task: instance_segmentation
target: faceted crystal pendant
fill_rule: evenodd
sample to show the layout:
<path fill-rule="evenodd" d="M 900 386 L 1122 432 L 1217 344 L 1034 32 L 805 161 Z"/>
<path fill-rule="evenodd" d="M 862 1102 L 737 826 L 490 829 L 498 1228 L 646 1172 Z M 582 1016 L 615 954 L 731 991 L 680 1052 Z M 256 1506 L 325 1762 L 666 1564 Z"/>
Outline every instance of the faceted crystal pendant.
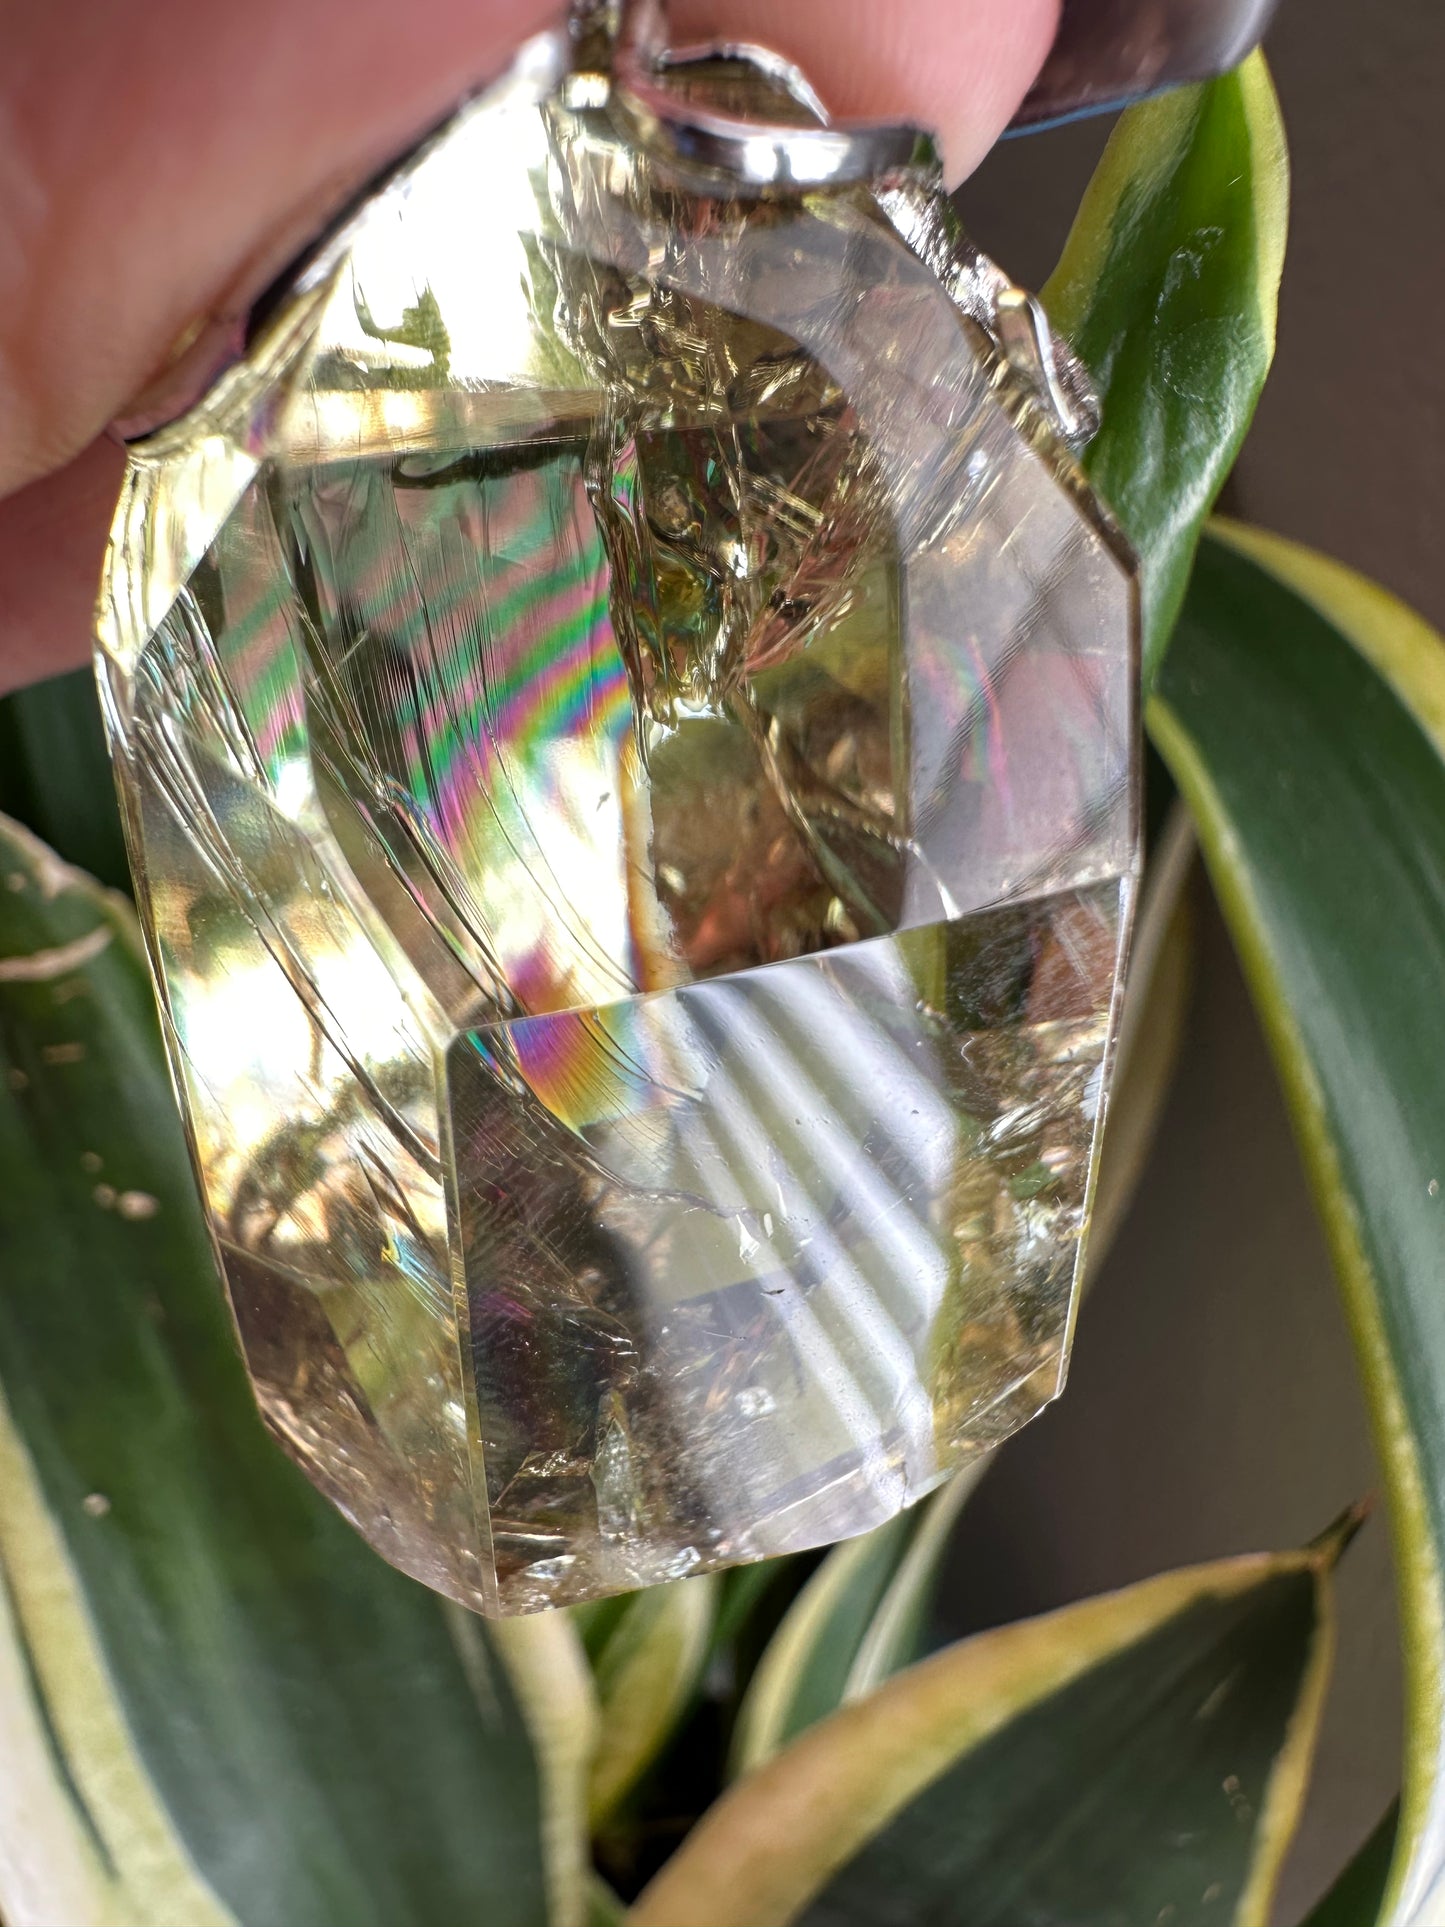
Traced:
<path fill-rule="evenodd" d="M 101 604 L 99 666 L 140 898 L 203 1195 L 261 1411 L 285 1447 L 388 1560 L 485 1612 L 524 1611 L 823 1543 L 877 1525 L 1022 1423 L 1058 1391 L 1065 1362 L 1136 862 L 1133 566 L 1056 434 L 1047 379 L 1009 360 L 1003 277 L 969 250 L 932 185 L 747 188 L 655 141 L 552 36 L 440 131 L 280 290 L 247 351 L 182 419 L 133 447 Z M 785 73 L 718 58 L 691 67 L 677 89 L 803 124 L 814 110 Z"/>

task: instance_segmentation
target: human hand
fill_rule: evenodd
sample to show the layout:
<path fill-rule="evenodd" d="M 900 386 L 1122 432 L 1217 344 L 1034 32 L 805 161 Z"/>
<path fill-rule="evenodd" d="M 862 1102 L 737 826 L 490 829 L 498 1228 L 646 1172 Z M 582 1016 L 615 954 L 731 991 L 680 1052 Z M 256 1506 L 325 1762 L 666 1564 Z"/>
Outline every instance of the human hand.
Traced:
<path fill-rule="evenodd" d="M 0 532 L 0 690 L 72 667 L 85 660 L 103 548 L 124 465 L 121 449 L 103 430 L 150 381 L 199 317 L 239 313 L 353 188 L 504 63 L 523 38 L 555 21 L 555 0 L 249 0 L 245 7 L 180 0 L 38 8 L 0 0 Z M 951 177 L 967 174 L 1008 123 L 1049 49 L 1059 0 L 872 0 L 677 0 L 671 16 L 676 41 L 717 35 L 761 41 L 798 60 L 837 113 L 912 119 L 938 130 Z"/>

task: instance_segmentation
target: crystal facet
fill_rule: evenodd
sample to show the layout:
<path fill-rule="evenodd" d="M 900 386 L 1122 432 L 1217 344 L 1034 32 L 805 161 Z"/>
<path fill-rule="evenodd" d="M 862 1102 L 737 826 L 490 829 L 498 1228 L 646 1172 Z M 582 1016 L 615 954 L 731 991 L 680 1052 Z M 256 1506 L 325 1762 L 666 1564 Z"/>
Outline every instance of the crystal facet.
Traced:
<path fill-rule="evenodd" d="M 289 1452 L 391 1561 L 488 1612 L 525 1610 L 829 1541 L 879 1523 L 1033 1414 L 1060 1386 L 1135 865 L 1132 567 L 1028 385 L 882 192 L 856 186 L 746 194 L 653 149 L 549 38 L 422 148 L 279 294 L 247 354 L 186 417 L 133 448 L 102 600 L 98 659 L 141 903 L 205 1201 L 262 1412 Z M 675 84 L 807 119 L 776 75 L 716 59 Z"/>

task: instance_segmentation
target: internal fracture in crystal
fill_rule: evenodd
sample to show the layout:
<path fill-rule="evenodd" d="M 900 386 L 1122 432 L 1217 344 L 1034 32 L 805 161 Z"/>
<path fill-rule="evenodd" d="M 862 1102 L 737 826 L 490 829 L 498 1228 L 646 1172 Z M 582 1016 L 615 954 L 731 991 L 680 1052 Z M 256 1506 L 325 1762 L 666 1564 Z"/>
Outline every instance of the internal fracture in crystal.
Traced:
<path fill-rule="evenodd" d="M 550 41 L 439 133 L 294 281 L 246 356 L 185 419 L 134 447 L 101 609 L 100 670 L 145 921 L 206 1204 L 262 1413 L 289 1452 L 390 1560 L 486 1612 L 527 1610 L 827 1542 L 878 1524 L 1036 1412 L 1061 1383 L 1135 867 L 1132 568 L 1024 382 L 901 233 L 896 210 L 858 186 L 747 197 L 653 155 L 592 89 L 576 107 Z M 777 109 L 776 82 L 721 61 L 688 84 Z"/>

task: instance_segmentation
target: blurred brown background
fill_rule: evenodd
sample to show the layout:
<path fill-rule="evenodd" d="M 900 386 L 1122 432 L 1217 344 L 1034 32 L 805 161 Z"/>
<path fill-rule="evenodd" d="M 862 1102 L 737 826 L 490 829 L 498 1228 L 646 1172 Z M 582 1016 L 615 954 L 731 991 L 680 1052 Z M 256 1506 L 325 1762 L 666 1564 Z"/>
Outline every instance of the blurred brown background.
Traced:
<path fill-rule="evenodd" d="M 1067 1397 L 1009 1447 L 966 1512 L 949 1577 L 947 1610 L 954 1629 L 978 1628 L 1204 1557 L 1303 1541 L 1378 1481 L 1355 1369 L 1330 1271 L 1270 1067 L 1224 929 L 1201 881 L 1197 981 L 1183 1060 L 1139 1198 L 1082 1316 Z M 1445 628 L 1445 568 L 1435 527 L 1445 508 L 1445 358 L 1437 342 L 1444 285 L 1445 148 L 1439 100 L 1445 81 L 1445 11 L 1433 0 L 1364 8 L 1355 0 L 1284 0 L 1267 45 L 1290 134 L 1295 190 L 1276 367 L 1229 493 L 1231 511 L 1327 550 L 1379 579 Z M 1400 1678 L 1387 1523 L 1377 1514 L 1346 1559 L 1340 1575 L 1341 1637 L 1323 1742 L 1305 1821 L 1280 1894 L 1279 1922 L 1294 1923 L 1380 1816 L 1399 1786 Z M 1092 121 L 1002 145 L 959 197 L 971 232 L 1021 280 L 1038 287 L 1050 269 L 1108 126 Z"/>

